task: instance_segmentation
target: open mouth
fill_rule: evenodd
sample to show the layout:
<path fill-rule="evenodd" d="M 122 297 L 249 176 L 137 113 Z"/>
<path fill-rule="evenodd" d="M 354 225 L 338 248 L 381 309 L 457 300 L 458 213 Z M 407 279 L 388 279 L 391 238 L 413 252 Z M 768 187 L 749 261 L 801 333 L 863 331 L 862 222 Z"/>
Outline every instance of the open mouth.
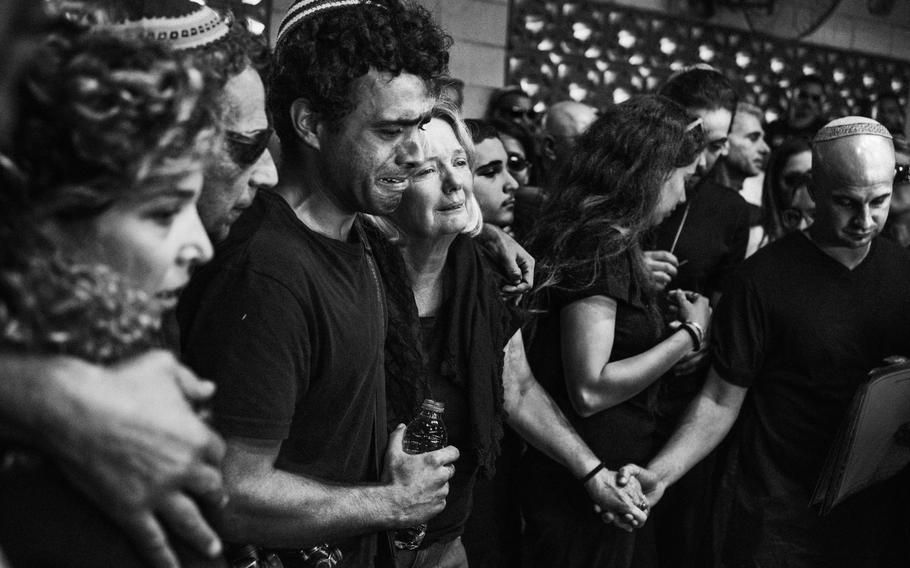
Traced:
<path fill-rule="evenodd" d="M 183 286 L 173 289 L 161 291 L 155 294 L 155 297 L 163 309 L 169 309 L 176 307 L 181 293 L 184 288 Z"/>
<path fill-rule="evenodd" d="M 378 182 L 382 185 L 396 190 L 404 190 L 406 187 L 409 180 L 409 177 L 394 176 L 384 176 L 377 178 Z"/>

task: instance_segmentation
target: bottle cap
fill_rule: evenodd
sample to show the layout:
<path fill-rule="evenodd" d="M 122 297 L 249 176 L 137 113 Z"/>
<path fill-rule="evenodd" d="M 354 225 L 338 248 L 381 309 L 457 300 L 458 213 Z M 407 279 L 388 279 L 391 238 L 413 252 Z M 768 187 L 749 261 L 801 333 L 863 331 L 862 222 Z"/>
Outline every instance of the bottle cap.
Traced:
<path fill-rule="evenodd" d="M 445 403 L 441 401 L 437 401 L 430 399 L 425 399 L 421 405 L 421 409 L 428 410 L 434 412 L 440 413 L 444 412 L 445 407 Z"/>

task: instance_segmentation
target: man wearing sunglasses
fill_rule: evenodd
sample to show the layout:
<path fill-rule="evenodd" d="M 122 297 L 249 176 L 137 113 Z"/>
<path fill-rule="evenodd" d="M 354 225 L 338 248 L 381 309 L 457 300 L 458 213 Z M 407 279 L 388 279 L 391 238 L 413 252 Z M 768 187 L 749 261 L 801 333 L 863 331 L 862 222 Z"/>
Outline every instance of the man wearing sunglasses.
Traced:
<path fill-rule="evenodd" d="M 227 238 L 231 226 L 250 205 L 259 189 L 273 187 L 278 182 L 276 167 L 267 147 L 273 132 L 266 111 L 264 86 L 259 74 L 252 66 L 248 66 L 238 74 L 231 77 L 225 85 L 222 97 L 225 133 L 221 145 L 206 168 L 204 185 L 197 207 L 204 226 L 214 244 Z"/>
<path fill-rule="evenodd" d="M 488 106 L 486 119 L 491 120 L 501 120 L 514 123 L 534 134 L 540 132 L 539 115 L 534 108 L 532 99 L 519 87 L 512 85 L 496 91 L 491 97 Z"/>
<path fill-rule="evenodd" d="M 825 94 L 824 83 L 818 75 L 804 75 L 794 83 L 790 97 L 789 105 L 784 116 L 770 123 L 766 130 L 766 137 L 772 150 L 781 145 L 785 140 L 796 137 L 811 140 L 815 134 L 827 122 L 824 116 Z"/>

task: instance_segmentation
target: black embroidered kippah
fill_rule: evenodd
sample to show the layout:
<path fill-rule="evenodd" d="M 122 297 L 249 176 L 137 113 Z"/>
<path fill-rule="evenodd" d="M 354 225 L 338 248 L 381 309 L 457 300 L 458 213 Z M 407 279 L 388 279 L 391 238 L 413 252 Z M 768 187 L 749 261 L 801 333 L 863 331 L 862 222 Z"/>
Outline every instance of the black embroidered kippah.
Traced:
<path fill-rule="evenodd" d="M 387 9 L 383 3 L 372 0 L 296 0 L 289 8 L 279 27 L 275 46 L 280 46 L 285 37 L 307 18 L 319 13 L 338 8 L 361 6 L 370 6 L 383 9 Z"/>

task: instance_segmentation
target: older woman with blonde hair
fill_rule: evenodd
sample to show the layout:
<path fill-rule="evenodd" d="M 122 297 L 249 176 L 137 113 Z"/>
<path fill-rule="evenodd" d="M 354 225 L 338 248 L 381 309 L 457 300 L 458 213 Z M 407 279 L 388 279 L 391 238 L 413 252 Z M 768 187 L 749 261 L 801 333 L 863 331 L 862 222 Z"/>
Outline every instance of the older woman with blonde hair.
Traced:
<path fill-rule="evenodd" d="M 378 224 L 390 240 L 387 247 L 376 251 L 388 296 L 389 328 L 386 350 L 387 397 L 390 425 L 408 421 L 424 397 L 443 401 L 450 442 L 461 450 L 444 511 L 430 522 L 421 550 L 400 552 L 398 566 L 468 566 L 460 536 L 471 508 L 471 490 L 477 473 L 490 474 L 498 452 L 504 419 L 530 442 L 568 468 L 582 482 L 595 504 L 617 514 L 627 525 L 639 524 L 646 516 L 635 506 L 644 500 L 637 486 L 621 490 L 615 485 L 615 473 L 603 468 L 530 373 L 517 317 L 501 300 L 495 281 L 469 235 L 479 227 L 480 215 L 472 193 L 472 145 L 460 118 L 452 108 L 440 102 L 435 109 L 423 135 L 424 159 L 415 169 L 399 209 Z"/>

